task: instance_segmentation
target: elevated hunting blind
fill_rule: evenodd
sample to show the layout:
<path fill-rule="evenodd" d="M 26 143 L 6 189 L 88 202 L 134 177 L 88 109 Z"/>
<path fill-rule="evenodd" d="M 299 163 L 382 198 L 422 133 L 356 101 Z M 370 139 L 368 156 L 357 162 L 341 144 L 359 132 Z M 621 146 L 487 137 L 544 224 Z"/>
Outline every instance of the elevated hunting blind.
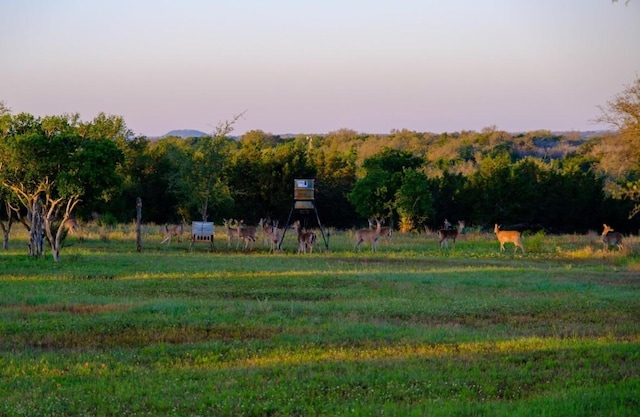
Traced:
<path fill-rule="evenodd" d="M 283 234 L 277 247 L 280 248 L 285 235 L 295 211 L 298 211 L 300 217 L 304 218 L 303 224 L 307 225 L 310 210 L 314 211 L 316 220 L 324 241 L 326 250 L 328 250 L 328 242 L 325 235 L 315 203 L 315 183 L 314 179 L 294 179 L 294 204 L 291 210 L 285 226 Z"/>
<path fill-rule="evenodd" d="M 314 179 L 295 179 L 294 182 L 294 209 L 304 210 L 315 209 L 314 200 Z"/>

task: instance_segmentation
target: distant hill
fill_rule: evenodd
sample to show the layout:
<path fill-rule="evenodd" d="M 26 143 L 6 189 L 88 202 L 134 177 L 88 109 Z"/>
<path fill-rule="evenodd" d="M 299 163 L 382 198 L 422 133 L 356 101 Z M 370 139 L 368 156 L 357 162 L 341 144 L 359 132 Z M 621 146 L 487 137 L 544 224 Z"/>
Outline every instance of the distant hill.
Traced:
<path fill-rule="evenodd" d="M 179 137 L 183 138 L 198 137 L 209 135 L 206 133 L 198 130 L 188 129 L 179 129 L 177 130 L 172 130 L 161 136 L 161 138 L 170 137 Z"/>

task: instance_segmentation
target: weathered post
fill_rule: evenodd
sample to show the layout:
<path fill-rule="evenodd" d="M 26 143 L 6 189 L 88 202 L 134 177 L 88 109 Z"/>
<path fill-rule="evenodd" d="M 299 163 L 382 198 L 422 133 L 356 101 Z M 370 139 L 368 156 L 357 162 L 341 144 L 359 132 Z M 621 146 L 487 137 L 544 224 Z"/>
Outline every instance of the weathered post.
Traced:
<path fill-rule="evenodd" d="M 142 208 L 142 201 L 140 197 L 137 197 L 136 202 L 137 218 L 136 225 L 137 247 L 137 252 L 141 252 L 142 248 L 141 230 Z"/>

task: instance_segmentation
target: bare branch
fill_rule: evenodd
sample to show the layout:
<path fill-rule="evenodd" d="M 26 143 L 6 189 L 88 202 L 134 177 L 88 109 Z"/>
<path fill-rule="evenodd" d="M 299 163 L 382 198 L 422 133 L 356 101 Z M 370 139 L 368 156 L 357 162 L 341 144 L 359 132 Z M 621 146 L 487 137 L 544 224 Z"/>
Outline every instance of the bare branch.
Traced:
<path fill-rule="evenodd" d="M 231 120 L 226 120 L 217 124 L 212 134 L 213 137 L 224 137 L 231 133 L 234 129 L 234 125 L 239 119 L 243 117 L 247 110 L 245 110 L 238 114 L 233 116 Z"/>
<path fill-rule="evenodd" d="M 2 100 L 0 100 L 0 115 L 8 114 L 12 111 L 11 110 L 10 108 L 6 106 L 5 102 Z"/>
<path fill-rule="evenodd" d="M 597 106 L 600 111 L 600 115 L 593 120 L 597 123 L 603 123 L 617 128 L 620 132 L 636 136 L 640 136 L 640 76 L 632 84 L 625 86 L 625 90 L 618 94 L 604 106 Z"/>

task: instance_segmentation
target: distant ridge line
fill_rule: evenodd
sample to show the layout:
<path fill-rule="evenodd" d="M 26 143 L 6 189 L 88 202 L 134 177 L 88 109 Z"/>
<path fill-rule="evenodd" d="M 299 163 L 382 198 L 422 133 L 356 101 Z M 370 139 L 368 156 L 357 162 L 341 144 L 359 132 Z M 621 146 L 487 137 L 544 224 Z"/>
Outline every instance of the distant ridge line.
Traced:
<path fill-rule="evenodd" d="M 155 139 L 160 139 L 168 137 L 175 137 L 186 138 L 208 136 L 212 134 L 194 129 L 174 129 L 160 136 L 152 137 Z M 586 139 L 590 137 L 595 136 L 614 133 L 612 130 L 591 130 L 579 131 L 566 130 L 562 131 L 549 131 L 552 135 L 565 136 L 573 134 L 577 134 L 582 139 Z M 294 138 L 299 134 L 287 133 L 276 135 L 282 138 Z M 511 132 L 507 132 L 514 135 L 519 134 L 525 134 L 534 131 Z M 383 133 L 364 133 L 367 134 L 379 136 L 389 135 L 390 133 L 385 134 Z M 327 134 L 315 134 L 314 135 L 324 136 Z M 434 133 L 432 132 L 423 132 L 426 133 Z"/>
<path fill-rule="evenodd" d="M 178 129 L 176 130 L 172 130 L 159 137 L 161 138 L 170 137 L 178 137 L 183 138 L 198 137 L 207 136 L 208 134 L 204 132 L 198 130 L 190 129 Z"/>

